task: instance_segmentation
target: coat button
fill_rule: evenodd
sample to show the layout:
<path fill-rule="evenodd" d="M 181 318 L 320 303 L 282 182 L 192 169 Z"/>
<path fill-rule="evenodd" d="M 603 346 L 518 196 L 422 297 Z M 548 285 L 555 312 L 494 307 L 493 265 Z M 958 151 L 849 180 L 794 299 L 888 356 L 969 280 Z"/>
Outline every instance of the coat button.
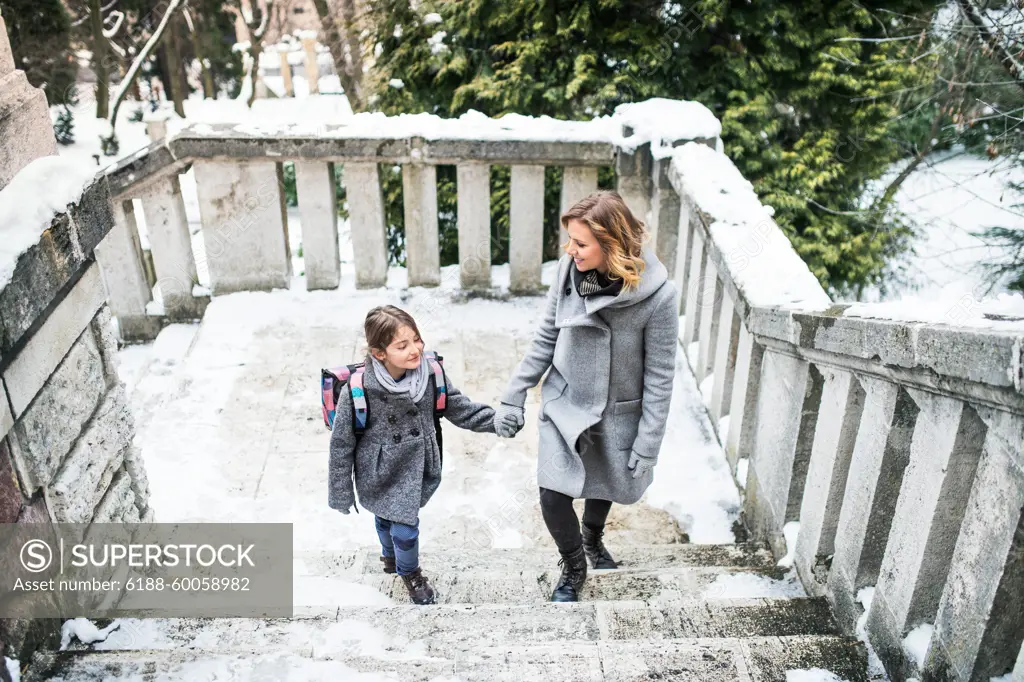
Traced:
<path fill-rule="evenodd" d="M 417 412 L 416 411 L 411 409 L 407 412 L 407 416 L 413 417 L 411 416 L 416 416 Z"/>
<path fill-rule="evenodd" d="M 401 441 L 401 437 L 400 434 L 394 434 L 393 439 L 393 440 L 395 443 L 399 443 Z"/>
<path fill-rule="evenodd" d="M 414 429 L 410 432 L 413 437 L 417 437 L 420 435 L 420 431 L 418 429 Z"/>
<path fill-rule="evenodd" d="M 388 416 L 388 422 L 393 425 L 397 422 L 397 420 L 396 416 L 392 414 Z"/>
<path fill-rule="evenodd" d="M 568 296 L 571 294 L 571 287 L 567 287 L 565 290 L 565 295 Z"/>

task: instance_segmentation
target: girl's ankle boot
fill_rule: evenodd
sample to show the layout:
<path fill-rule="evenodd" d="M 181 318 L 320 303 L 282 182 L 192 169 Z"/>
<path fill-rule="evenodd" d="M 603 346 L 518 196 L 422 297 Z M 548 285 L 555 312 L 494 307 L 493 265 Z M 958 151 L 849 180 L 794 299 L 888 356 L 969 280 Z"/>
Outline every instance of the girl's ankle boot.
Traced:
<path fill-rule="evenodd" d="M 559 565 L 563 568 L 560 577 L 551 597 L 551 602 L 579 602 L 579 595 L 587 575 L 587 562 L 583 547 L 581 547 L 576 551 L 567 555 L 563 553 Z"/>
<path fill-rule="evenodd" d="M 590 567 L 596 570 L 603 569 L 614 569 L 618 567 L 617 563 L 610 554 L 604 545 L 602 539 L 604 530 L 603 526 L 598 528 L 593 528 L 583 523 L 581 530 L 584 551 L 590 563 Z"/>

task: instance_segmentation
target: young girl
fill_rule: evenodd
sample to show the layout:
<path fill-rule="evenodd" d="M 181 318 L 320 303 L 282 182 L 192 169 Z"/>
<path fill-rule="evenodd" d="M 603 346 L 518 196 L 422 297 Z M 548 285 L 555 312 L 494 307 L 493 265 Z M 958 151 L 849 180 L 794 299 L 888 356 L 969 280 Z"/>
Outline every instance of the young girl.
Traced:
<path fill-rule="evenodd" d="M 330 441 L 329 506 L 347 515 L 354 505 L 353 477 L 361 505 L 375 515 L 375 524 L 382 548 L 384 572 L 400 574 L 414 604 L 434 604 L 435 592 L 420 569 L 418 557 L 418 511 L 431 497 L 441 481 L 441 458 L 435 434 L 434 408 L 435 400 L 434 378 L 424 354 L 424 345 L 413 317 L 395 306 L 380 306 L 368 312 L 363 328 L 370 353 L 366 361 L 363 386 L 369 410 L 365 431 L 357 440 L 352 423 L 352 396 L 348 389 L 340 392 Z M 495 409 L 472 401 L 456 389 L 445 375 L 447 401 L 444 416 L 456 426 L 478 432 L 495 432 Z M 510 424 L 499 424 L 504 433 L 516 431 L 523 425 L 512 416 Z"/>

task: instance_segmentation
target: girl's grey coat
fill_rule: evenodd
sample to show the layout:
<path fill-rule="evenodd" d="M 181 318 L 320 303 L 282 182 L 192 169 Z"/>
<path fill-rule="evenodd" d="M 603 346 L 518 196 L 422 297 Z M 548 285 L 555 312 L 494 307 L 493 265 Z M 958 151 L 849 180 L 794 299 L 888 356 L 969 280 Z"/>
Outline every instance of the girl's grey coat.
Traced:
<path fill-rule="evenodd" d="M 672 393 L 678 333 L 678 311 L 675 286 L 667 277 L 667 270 L 649 247 L 641 254 L 646 266 L 639 287 L 614 296 L 579 297 L 572 282 L 573 260 L 567 255 L 562 257 L 556 280 L 549 292 L 545 314 L 532 345 L 512 376 L 501 402 L 523 407 L 527 392 L 548 372 L 542 385 L 539 421 L 538 485 L 577 498 L 595 498 L 626 504 L 636 503 L 653 479 L 652 471 L 634 479 L 627 467 L 631 452 L 656 463 L 663 437 Z"/>
<path fill-rule="evenodd" d="M 340 394 L 330 442 L 328 501 L 331 508 L 343 510 L 354 505 L 353 478 L 361 507 L 384 519 L 409 525 L 417 524 L 419 509 L 425 505 L 439 486 L 441 479 L 441 461 L 434 431 L 434 410 L 435 391 L 432 380 L 423 398 L 415 404 L 407 394 L 392 394 L 383 389 L 371 370 L 364 373 L 364 386 L 369 406 L 369 417 L 365 431 L 357 441 L 353 428 L 351 394 L 345 389 Z M 479 432 L 493 432 L 493 407 L 472 401 L 458 390 L 445 374 L 447 385 L 447 404 L 444 417 L 456 426 Z"/>

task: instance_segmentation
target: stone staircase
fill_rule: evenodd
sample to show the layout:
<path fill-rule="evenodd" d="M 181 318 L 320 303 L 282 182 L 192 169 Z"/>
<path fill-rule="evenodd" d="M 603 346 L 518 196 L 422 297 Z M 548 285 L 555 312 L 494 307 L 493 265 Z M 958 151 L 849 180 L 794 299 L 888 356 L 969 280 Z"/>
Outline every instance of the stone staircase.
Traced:
<path fill-rule="evenodd" d="M 787 670 L 820 668 L 851 682 L 867 681 L 866 653 L 860 641 L 840 636 L 825 600 L 805 597 L 730 598 L 727 578 L 743 575 L 782 578 L 768 549 L 756 545 L 663 545 L 612 547 L 622 565 L 619 570 L 591 572 L 580 604 L 552 604 L 546 601 L 558 573 L 555 552 L 545 549 L 424 552 L 420 560 L 439 591 L 439 604 L 422 608 L 409 604 L 400 578 L 382 574 L 375 550 L 299 554 L 295 562 L 296 611 L 294 619 L 178 619 L 127 621 L 98 650 L 84 645 L 57 654 L 38 678 L 76 682 L 108 680 L 281 680 L 285 679 L 402 680 L 683 680 L 783 682 Z M 355 600 L 367 604 L 366 592 L 380 597 L 380 605 L 338 606 Z"/>

